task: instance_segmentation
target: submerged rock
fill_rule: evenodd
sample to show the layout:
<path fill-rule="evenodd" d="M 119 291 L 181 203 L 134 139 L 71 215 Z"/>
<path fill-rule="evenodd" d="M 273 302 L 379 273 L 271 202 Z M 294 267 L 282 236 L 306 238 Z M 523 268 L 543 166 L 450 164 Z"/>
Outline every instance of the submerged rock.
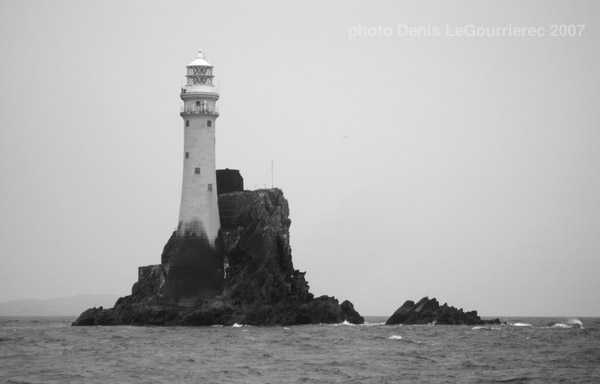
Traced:
<path fill-rule="evenodd" d="M 222 227 L 215 245 L 215 259 L 222 258 L 224 265 L 224 279 L 221 292 L 207 298 L 206 289 L 199 290 L 197 295 L 186 285 L 183 290 L 173 278 L 172 263 L 184 249 L 188 249 L 198 240 L 177 237 L 174 232 L 162 251 L 161 264 L 140 268 L 139 279 L 133 286 L 131 295 L 119 299 L 111 309 L 93 308 L 83 312 L 73 325 L 229 325 L 235 324 L 262 325 L 282 325 L 349 322 L 362 325 L 364 320 L 349 301 L 345 301 L 340 305 L 336 298 L 327 296 L 313 297 L 303 273 L 293 268 L 289 234 L 290 221 L 288 203 L 280 189 L 245 191 L 219 195 L 219 209 Z"/>
<path fill-rule="evenodd" d="M 471 325 L 494 324 L 500 324 L 499 319 L 489 320 L 483 320 L 478 316 L 477 311 L 471 311 L 465 312 L 461 309 L 449 306 L 445 303 L 442 307 L 435 298 L 431 299 L 424 297 L 416 304 L 410 300 L 406 301 L 401 307 L 396 310 L 390 318 L 386 321 L 385 325 L 408 324 L 427 324 L 450 325 Z"/>

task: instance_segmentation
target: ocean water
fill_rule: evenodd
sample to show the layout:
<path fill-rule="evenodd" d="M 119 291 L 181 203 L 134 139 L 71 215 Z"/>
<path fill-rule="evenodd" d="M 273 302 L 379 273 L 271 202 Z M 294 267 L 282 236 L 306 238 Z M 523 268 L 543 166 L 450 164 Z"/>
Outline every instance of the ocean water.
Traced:
<path fill-rule="evenodd" d="M 471 326 L 386 326 L 381 323 L 386 318 L 367 318 L 368 325 L 354 326 L 345 324 L 280 327 L 254 327 L 244 326 L 224 327 L 70 327 L 73 318 L 65 317 L 0 318 L 0 381 L 7 383 L 350 383 L 600 383 L 600 318 L 561 319 L 551 318 L 505 318 L 507 325 L 475 327 Z"/>

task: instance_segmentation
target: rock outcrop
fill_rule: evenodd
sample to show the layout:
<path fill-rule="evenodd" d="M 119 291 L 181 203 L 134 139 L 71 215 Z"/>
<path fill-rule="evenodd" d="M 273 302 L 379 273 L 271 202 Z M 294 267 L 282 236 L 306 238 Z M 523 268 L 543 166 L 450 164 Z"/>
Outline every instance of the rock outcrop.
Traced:
<path fill-rule="evenodd" d="M 425 324 L 448 325 L 471 325 L 494 324 L 500 324 L 499 319 L 489 320 L 483 320 L 478 316 L 477 311 L 462 312 L 464 310 L 452 307 L 445 304 L 441 306 L 435 298 L 431 299 L 425 297 L 415 304 L 411 299 L 407 301 L 398 309 L 394 313 L 386 322 L 386 325 L 407 324 Z"/>
<path fill-rule="evenodd" d="M 219 208 L 221 219 L 221 228 L 215 247 L 218 254 L 223 256 L 225 277 L 222 293 L 213 298 L 201 298 L 183 307 L 180 301 L 174 302 L 168 292 L 169 268 L 172 255 L 184 246 L 183 241 L 194 241 L 172 235 L 164 248 L 160 264 L 141 268 L 138 282 L 134 284 L 131 295 L 119 299 L 112 309 L 92 308 L 83 313 L 72 325 L 232 325 L 236 323 L 252 325 L 282 325 L 349 322 L 360 325 L 364 320 L 349 301 L 345 301 L 340 305 L 337 299 L 328 296 L 314 297 L 302 272 L 293 268 L 289 234 L 290 221 L 288 203 L 280 189 L 237 192 L 219 195 Z"/>

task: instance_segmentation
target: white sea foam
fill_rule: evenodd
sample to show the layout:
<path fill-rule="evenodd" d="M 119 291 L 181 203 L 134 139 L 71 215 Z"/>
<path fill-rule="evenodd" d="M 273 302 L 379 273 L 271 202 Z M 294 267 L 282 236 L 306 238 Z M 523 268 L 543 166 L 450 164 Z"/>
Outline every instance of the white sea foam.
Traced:
<path fill-rule="evenodd" d="M 559 323 L 552 325 L 552 328 L 562 328 L 566 329 L 575 328 L 583 329 L 583 323 L 578 319 L 572 318 L 574 319 L 568 319 L 567 321 Z"/>
<path fill-rule="evenodd" d="M 487 331 L 496 330 L 501 330 L 501 328 L 497 327 L 492 327 L 480 326 L 476 326 L 471 329 L 473 330 L 489 330 Z"/>
<path fill-rule="evenodd" d="M 527 323 L 522 323 L 519 322 L 515 323 L 509 323 L 509 325 L 519 327 L 531 327 L 534 325 Z"/>
<path fill-rule="evenodd" d="M 583 329 L 583 323 L 578 319 L 575 318 L 567 320 L 566 324 L 573 326 L 571 327 L 579 328 Z"/>
<path fill-rule="evenodd" d="M 402 338 L 402 336 L 398 335 L 393 335 L 388 338 L 391 340 L 401 340 Z"/>
<path fill-rule="evenodd" d="M 235 323 L 231 326 L 235 328 L 242 327 L 243 327 L 243 325 L 236 323 Z"/>
<path fill-rule="evenodd" d="M 344 321 L 340 323 L 326 324 L 319 324 L 322 325 L 329 325 L 334 327 L 341 326 L 356 326 L 356 325 L 351 323 L 346 320 L 344 320 Z"/>

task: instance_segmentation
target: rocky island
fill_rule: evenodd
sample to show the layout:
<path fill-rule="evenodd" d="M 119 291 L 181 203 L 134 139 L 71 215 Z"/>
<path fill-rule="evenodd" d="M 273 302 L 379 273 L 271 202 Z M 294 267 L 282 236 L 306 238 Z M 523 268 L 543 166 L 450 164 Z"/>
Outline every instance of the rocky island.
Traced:
<path fill-rule="evenodd" d="M 267 325 L 281 325 L 343 322 L 361 323 L 365 320 L 356 312 L 350 302 L 339 303 L 334 297 L 324 296 L 315 298 L 310 292 L 303 273 L 293 268 L 289 235 L 290 220 L 288 203 L 280 189 L 244 191 L 242 177 L 238 170 L 216 170 L 215 146 L 218 111 L 219 88 L 214 85 L 214 66 L 207 61 L 203 51 L 199 50 L 195 59 L 186 66 L 185 84 L 180 88 L 182 126 L 184 139 L 182 191 L 178 225 L 162 251 L 161 264 L 139 267 L 138 282 L 134 284 L 131 295 L 119 299 L 112 309 L 93 308 L 83 312 L 72 325 L 230 325 L 234 324 Z"/>
<path fill-rule="evenodd" d="M 500 324 L 499 319 L 487 320 L 483 320 L 478 316 L 477 311 L 470 311 L 466 312 L 446 304 L 440 305 L 437 299 L 425 297 L 415 304 L 414 301 L 408 300 L 401 307 L 396 310 L 390 318 L 386 321 L 385 325 L 410 324 L 425 324 L 448 325 L 472 325 L 495 324 Z"/>
<path fill-rule="evenodd" d="M 350 322 L 356 324 L 363 324 L 364 320 L 349 301 L 339 302 L 336 298 L 327 296 L 315 297 L 309 291 L 309 286 L 303 273 L 293 268 L 289 234 L 290 221 L 288 203 L 280 189 L 266 189 L 253 191 L 241 191 L 219 195 L 219 210 L 221 226 L 216 244 L 216 254 L 223 259 L 224 275 L 222 292 L 211 298 L 190 299 L 185 293 L 187 281 L 173 290 L 174 282 L 168 278 L 176 269 L 172 268 L 181 254 L 201 248 L 205 245 L 201 239 L 194 236 L 177 236 L 174 232 L 165 246 L 161 258 L 161 264 L 140 268 L 139 280 L 133 286 L 131 295 L 119 298 L 113 308 L 94 308 L 84 311 L 73 324 L 74 326 L 95 325 L 225 325 L 241 324 L 256 325 L 283 325 Z M 179 296 L 173 291 L 182 292 Z"/>

